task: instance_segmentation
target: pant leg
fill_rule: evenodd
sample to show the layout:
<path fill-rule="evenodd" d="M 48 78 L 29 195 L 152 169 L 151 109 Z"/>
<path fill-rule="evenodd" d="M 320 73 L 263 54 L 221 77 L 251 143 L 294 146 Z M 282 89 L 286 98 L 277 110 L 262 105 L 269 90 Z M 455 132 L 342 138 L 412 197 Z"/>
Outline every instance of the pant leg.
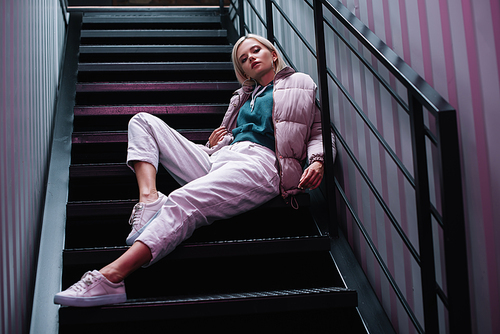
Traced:
<path fill-rule="evenodd" d="M 211 167 L 211 163 L 210 156 L 196 144 L 190 141 L 173 129 L 160 119 L 152 115 L 145 113 L 138 113 L 130 120 L 128 128 L 128 140 L 127 163 L 132 169 L 131 161 L 142 161 L 150 163 L 158 170 L 158 163 L 161 163 L 174 178 L 178 182 L 182 185 L 207 174 Z"/>
<path fill-rule="evenodd" d="M 276 158 L 274 152 L 264 147 L 248 142 L 243 142 L 221 149 L 212 156 L 213 163 L 211 171 L 205 176 L 199 178 L 172 192 L 169 196 L 159 215 L 137 239 L 145 244 L 150 248 L 153 257 L 148 266 L 157 261 L 174 250 L 176 246 L 189 237 L 198 227 L 210 224 L 216 220 L 229 218 L 257 207 L 273 198 L 279 194 L 279 178 L 276 166 Z"/>

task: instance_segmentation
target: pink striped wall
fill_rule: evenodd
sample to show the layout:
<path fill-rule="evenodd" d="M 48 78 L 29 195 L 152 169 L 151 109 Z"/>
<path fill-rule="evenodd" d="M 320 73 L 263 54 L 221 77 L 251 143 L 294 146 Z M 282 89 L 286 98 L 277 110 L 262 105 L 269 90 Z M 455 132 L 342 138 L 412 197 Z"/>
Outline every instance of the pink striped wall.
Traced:
<path fill-rule="evenodd" d="M 500 245 L 494 242 L 500 238 L 500 208 L 495 201 L 500 195 L 500 155 L 497 144 L 500 140 L 500 49 L 500 3 L 496 0 L 473 1 L 469 0 L 342 0 L 343 4 L 348 8 L 395 51 L 457 109 L 459 120 L 469 261 L 469 271 L 474 333 L 500 333 Z M 412 289 L 418 288 L 418 271 L 407 255 L 402 257 L 397 254 L 403 249 L 397 245 L 386 243 L 385 255 L 389 266 L 398 281 L 402 281 L 405 292 L 418 317 L 422 315 L 418 301 L 412 300 Z M 388 294 L 378 273 L 370 269 L 368 263 L 372 260 L 362 247 L 357 247 L 356 236 L 349 236 L 354 247 L 386 309 L 399 332 L 410 333 L 414 330 L 404 319 L 392 295 Z M 389 172 L 380 181 L 380 189 L 393 210 L 399 206 L 399 212 L 407 217 L 403 223 L 404 229 L 411 229 L 413 218 L 405 206 L 410 199 L 400 178 L 393 179 L 389 165 L 384 165 L 386 159 L 380 154 L 380 165 L 372 166 L 377 169 L 389 168 Z M 406 151 L 400 145 L 404 145 L 405 141 L 397 137 L 404 133 L 393 107 L 393 117 L 388 119 L 386 113 L 376 126 L 383 132 L 392 131 L 384 134 L 399 156 Z M 358 131 L 350 136 L 352 147 L 368 147 L 371 161 L 381 152 L 377 147 L 370 147 L 370 141 Z M 387 224 L 381 222 L 382 229 L 372 228 L 372 237 L 380 242 L 389 239 L 394 232 L 387 228 Z M 368 99 L 375 84 L 364 81 L 357 86 L 367 91 Z M 372 215 L 376 215 L 373 203 L 366 199 L 360 205 L 369 207 Z M 345 164 L 344 172 L 355 175 L 351 166 Z M 349 186 L 354 191 L 361 191 L 361 185 Z M 381 117 L 381 111 L 374 108 L 375 117 Z M 352 77 L 357 76 L 355 68 L 350 67 Z M 392 105 L 386 101 L 382 106 Z M 447 331 L 444 323 L 441 330 Z M 378 91 L 371 96 L 379 96 Z M 358 182 L 351 178 L 349 182 Z M 357 151 L 358 158 L 362 153 Z M 346 120 L 337 119 L 341 123 Z"/>
<path fill-rule="evenodd" d="M 0 2 L 0 181 L 0 333 L 28 333 L 33 293 L 37 251 L 46 178 L 55 101 L 58 83 L 61 54 L 65 31 L 65 24 L 60 0 L 6 0 Z"/>

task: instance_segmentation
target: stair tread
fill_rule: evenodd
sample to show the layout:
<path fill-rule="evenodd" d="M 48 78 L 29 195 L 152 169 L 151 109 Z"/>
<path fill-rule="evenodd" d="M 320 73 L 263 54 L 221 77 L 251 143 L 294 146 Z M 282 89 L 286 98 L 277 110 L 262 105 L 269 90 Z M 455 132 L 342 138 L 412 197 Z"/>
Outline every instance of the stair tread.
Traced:
<path fill-rule="evenodd" d="M 86 164 L 74 164 L 70 165 L 69 175 L 71 179 L 79 178 L 100 177 L 127 176 L 131 176 L 135 174 L 132 171 L 127 165 L 126 163 L 96 163 L 90 164 L 84 163 Z M 158 175 L 164 174 L 165 170 L 161 167 L 158 171 Z"/>
<path fill-rule="evenodd" d="M 129 214 L 131 210 L 138 200 L 136 199 L 128 199 L 126 200 L 116 200 L 94 201 L 80 201 L 68 202 L 67 207 L 67 212 L 68 216 L 86 216 L 101 215 L 105 214 L 109 215 L 120 214 Z M 260 207 L 282 208 L 290 206 L 280 196 L 276 197 Z M 299 206 L 308 206 L 310 199 L 308 194 L 300 194 L 293 197 Z"/>
<path fill-rule="evenodd" d="M 108 143 L 128 143 L 128 135 L 127 131 L 89 131 L 87 132 L 74 132 L 72 135 L 72 144 L 85 144 Z M 209 136 L 212 133 L 213 129 L 178 129 L 176 130 L 190 140 L 206 140 Z M 79 164 L 75 166 L 87 166 L 92 167 L 98 164 Z M 108 165 L 115 165 L 113 164 L 105 164 Z"/>
<path fill-rule="evenodd" d="M 99 307 L 87 308 L 60 307 L 60 324 L 96 323 L 156 320 L 170 318 L 225 315 L 232 314 L 252 314 L 257 313 L 344 307 L 357 307 L 357 295 L 356 291 L 340 287 L 305 287 L 295 289 L 243 292 L 170 298 L 169 297 L 149 299 L 132 299 L 124 303 Z"/>
<path fill-rule="evenodd" d="M 72 137 L 72 144 L 84 144 L 107 143 L 128 143 L 128 135 L 127 131 L 96 131 L 92 132 L 73 132 Z M 93 163 L 88 165 L 94 165 Z"/>
<path fill-rule="evenodd" d="M 203 7 L 194 6 L 190 7 L 153 6 L 155 7 L 143 6 L 112 6 L 96 7 L 92 6 L 88 7 L 78 5 L 74 7 L 70 4 L 68 11 L 84 12 L 84 17 L 94 17 L 114 15 L 115 16 L 129 16 L 133 15 L 138 16 L 152 16 L 161 15 L 184 16 L 220 16 L 220 8 L 211 6 Z"/>
<path fill-rule="evenodd" d="M 82 45 L 80 48 L 80 53 L 226 53 L 230 54 L 232 50 L 232 46 L 226 45 Z"/>
<path fill-rule="evenodd" d="M 77 93 L 88 92 L 139 92 L 162 91 L 183 91 L 187 90 L 191 91 L 208 90 L 229 90 L 234 91 L 240 87 L 239 83 L 235 81 L 231 82 L 224 81 L 226 82 L 102 82 L 78 83 L 76 87 Z"/>
<path fill-rule="evenodd" d="M 78 71 L 82 72 L 89 71 L 201 71 L 206 70 L 219 71 L 224 70 L 231 71 L 233 70 L 233 66 L 231 62 L 118 62 L 114 63 L 80 63 L 78 66 Z"/>
<path fill-rule="evenodd" d="M 287 253 L 329 251 L 330 247 L 330 239 L 328 235 L 308 235 L 304 236 L 245 239 L 237 240 L 219 240 L 199 242 L 189 242 L 189 238 L 186 242 L 180 244 L 165 260 L 212 258 L 234 257 L 252 255 L 264 255 Z M 86 248 L 64 249 L 63 256 L 64 265 L 77 265 L 89 263 L 96 264 L 107 264 L 117 258 L 129 248 L 128 246 L 118 246 L 114 247 L 104 247 Z"/>
<path fill-rule="evenodd" d="M 136 29 L 116 30 L 106 29 L 104 30 L 82 30 L 81 35 L 82 38 L 109 37 L 117 38 L 124 37 L 146 37 L 148 38 L 157 37 L 227 37 L 227 30 L 216 30 L 212 29 L 208 30 L 199 30 L 177 29 Z"/>
<path fill-rule="evenodd" d="M 120 23 L 220 23 L 220 17 L 216 16 L 202 15 L 204 16 L 186 15 L 180 15 L 176 16 L 172 15 L 130 15 L 132 14 L 124 15 L 109 15 L 90 16 L 84 15 L 82 23 L 105 23 L 109 24 Z"/>
<path fill-rule="evenodd" d="M 154 115 L 165 114 L 224 114 L 227 109 L 227 104 L 199 104 L 195 105 L 98 105 L 86 106 L 78 105 L 74 107 L 74 116 L 88 116 L 111 115 L 134 115 L 140 112 L 147 112 Z"/>
<path fill-rule="evenodd" d="M 70 166 L 70 178 L 92 177 L 113 176 L 133 175 L 133 173 L 128 166 L 124 163 L 104 163 L 100 164 L 79 164 Z"/>

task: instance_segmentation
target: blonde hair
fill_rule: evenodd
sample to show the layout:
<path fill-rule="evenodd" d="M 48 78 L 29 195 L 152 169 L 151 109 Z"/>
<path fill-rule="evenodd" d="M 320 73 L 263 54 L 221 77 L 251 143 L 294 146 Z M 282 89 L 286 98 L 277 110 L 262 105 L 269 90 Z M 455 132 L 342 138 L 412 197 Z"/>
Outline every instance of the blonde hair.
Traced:
<path fill-rule="evenodd" d="M 263 45 L 271 52 L 275 52 L 277 57 L 276 61 L 274 63 L 274 69 L 276 74 L 281 70 L 287 66 L 280 54 L 274 46 L 270 41 L 263 37 L 258 35 L 252 34 L 248 34 L 248 35 L 241 37 L 235 44 L 232 51 L 232 60 L 236 76 L 238 81 L 242 84 L 248 79 L 245 75 L 243 70 L 242 65 L 239 61 L 237 55 L 237 51 L 241 43 L 247 39 L 254 39 Z M 248 82 L 249 85 L 253 84 L 253 82 Z"/>

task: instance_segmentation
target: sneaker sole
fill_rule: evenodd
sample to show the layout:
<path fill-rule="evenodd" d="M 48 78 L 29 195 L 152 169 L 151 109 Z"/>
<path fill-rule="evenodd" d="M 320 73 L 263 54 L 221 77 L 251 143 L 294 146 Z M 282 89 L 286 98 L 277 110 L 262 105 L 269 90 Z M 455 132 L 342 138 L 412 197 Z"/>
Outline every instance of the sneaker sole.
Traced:
<path fill-rule="evenodd" d="M 59 295 L 54 296 L 54 303 L 59 304 L 65 306 L 84 307 L 88 307 L 105 305 L 121 303 L 126 302 L 127 298 L 126 294 L 115 294 L 117 295 L 112 295 L 89 297 L 77 297 L 57 296 Z"/>
<path fill-rule="evenodd" d="M 148 222 L 135 233 L 131 236 L 126 239 L 126 243 L 128 246 L 132 246 L 132 245 L 135 241 L 142 233 L 145 229 L 159 214 L 161 210 L 162 209 L 159 209 Z"/>

